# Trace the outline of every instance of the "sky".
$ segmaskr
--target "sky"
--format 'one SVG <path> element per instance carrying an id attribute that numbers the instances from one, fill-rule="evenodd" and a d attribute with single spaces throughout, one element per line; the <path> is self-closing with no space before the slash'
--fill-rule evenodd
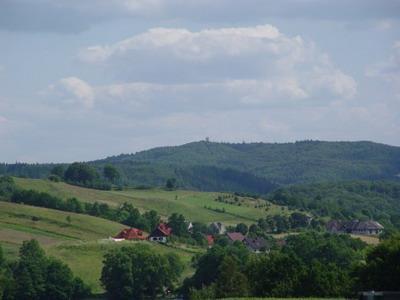
<path id="1" fill-rule="evenodd" d="M 278 1 L 260 0 L 0 0 L 0 162 L 67 162 L 93 160 L 123 153 L 130 153 L 158 146 L 177 145 L 210 137 L 210 141 L 233 142 L 292 142 L 298 140 L 367 140 L 400 146 L 400 0 L 282 0 Z"/>

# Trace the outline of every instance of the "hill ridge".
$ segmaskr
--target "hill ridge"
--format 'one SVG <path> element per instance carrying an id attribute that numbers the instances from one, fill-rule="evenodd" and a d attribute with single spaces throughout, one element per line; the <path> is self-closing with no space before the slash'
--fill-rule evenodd
<path id="1" fill-rule="evenodd" d="M 305 140 L 289 143 L 233 143 L 201 141 L 192 142 L 177 146 L 159 147 L 131 154 L 122 154 L 88 162 L 100 171 L 107 164 L 112 164 L 120 170 L 123 184 L 130 185 L 163 186 L 168 178 L 176 178 L 180 187 L 190 189 L 210 191 L 233 191 L 260 194 L 264 194 L 274 189 L 278 186 L 302 183 L 309 183 L 321 181 L 335 181 L 361 179 L 371 180 L 388 179 L 397 179 L 400 172 L 400 147 L 367 141 L 334 141 Z M 54 164 L 24 165 L 4 165 L 0 166 L 0 174 L 6 174 L 36 178 L 46 178 Z"/>

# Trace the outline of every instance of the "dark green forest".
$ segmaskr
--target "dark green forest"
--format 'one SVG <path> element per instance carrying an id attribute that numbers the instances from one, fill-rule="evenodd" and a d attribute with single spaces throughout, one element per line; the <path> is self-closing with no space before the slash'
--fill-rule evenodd
<path id="1" fill-rule="evenodd" d="M 267 254 L 252 255 L 245 249 L 241 243 L 225 243 L 221 240 L 204 254 L 196 258 L 193 262 L 196 271 L 193 276 L 185 280 L 181 292 L 187 299 L 216 299 L 228 297 L 344 297 L 355 298 L 359 290 L 398 290 L 400 281 L 398 265 L 400 250 L 399 238 L 394 236 L 374 248 L 369 248 L 362 241 L 353 239 L 346 235 L 336 235 L 308 232 L 288 237 L 284 246 L 273 249 Z"/>
<path id="2" fill-rule="evenodd" d="M 345 182 L 333 182 L 296 185 L 280 188 L 269 194 L 268 199 L 275 203 L 311 212 L 317 216 L 328 217 L 335 219 L 355 219 L 364 220 L 373 219 L 378 221 L 387 226 L 393 226 L 400 228 L 400 181 L 347 181 Z"/>
<path id="3" fill-rule="evenodd" d="M 96 161 L 88 162 L 101 173 L 104 167 L 111 164 L 118 169 L 121 177 L 117 179 L 120 184 L 142 186 L 163 186 L 168 178 L 176 178 L 178 186 L 182 188 L 210 191 L 231 191 L 264 194 L 279 186 L 290 184 L 308 183 L 324 181 L 339 181 L 359 179 L 369 180 L 394 179 L 399 178 L 400 170 L 400 148 L 371 142 L 340 142 L 306 141 L 291 143 L 243 143 L 237 144 L 200 141 L 179 146 L 157 148 L 132 154 L 123 154 Z M 55 165 L 51 164 L 17 164 L 0 164 L 0 174 L 4 174 L 34 178 L 46 178 Z M 69 166 L 64 164 L 64 169 Z"/>

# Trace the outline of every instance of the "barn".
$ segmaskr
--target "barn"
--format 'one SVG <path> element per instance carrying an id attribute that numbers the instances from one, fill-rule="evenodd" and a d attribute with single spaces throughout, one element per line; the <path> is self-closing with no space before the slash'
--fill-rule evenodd
<path id="1" fill-rule="evenodd" d="M 143 240 L 147 239 L 147 235 L 141 230 L 136 228 L 125 228 L 127 229 L 123 229 L 117 236 L 116 235 L 113 239 L 117 241 L 126 240 Z"/>

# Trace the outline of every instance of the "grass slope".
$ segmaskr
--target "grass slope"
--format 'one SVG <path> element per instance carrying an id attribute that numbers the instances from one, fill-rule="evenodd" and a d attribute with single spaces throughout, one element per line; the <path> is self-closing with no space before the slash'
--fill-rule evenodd
<path id="1" fill-rule="evenodd" d="M 79 276 L 89 285 L 96 294 L 103 291 L 99 279 L 101 274 L 103 255 L 108 251 L 124 246 L 131 245 L 136 242 L 128 242 L 116 243 L 106 240 L 109 236 L 113 236 L 125 227 L 120 224 L 99 218 L 78 214 L 5 202 L 0 202 L 0 244 L 4 250 L 7 259 L 16 259 L 18 249 L 24 240 L 36 239 L 49 255 L 56 257 L 67 263 L 75 275 Z M 160 253 L 172 252 L 178 254 L 186 266 L 184 276 L 189 275 L 192 271 L 190 264 L 192 256 L 202 250 L 198 248 L 187 248 L 169 247 L 144 241 L 139 243 L 149 244 L 154 250 Z M 67 216 L 71 217 L 71 222 L 67 222 Z"/>
<path id="2" fill-rule="evenodd" d="M 191 221 L 199 221 L 207 223 L 215 221 L 219 221 L 229 224 L 236 224 L 241 222 L 248 223 L 252 223 L 268 214 L 285 213 L 289 213 L 285 207 L 271 204 L 267 211 L 265 207 L 257 207 L 260 205 L 265 204 L 265 200 L 242 197 L 238 197 L 241 205 L 236 205 L 214 201 L 219 196 L 228 196 L 224 193 L 189 191 L 183 190 L 171 191 L 167 191 L 160 189 L 135 190 L 117 191 L 101 191 L 74 186 L 63 183 L 56 183 L 46 180 L 15 178 L 16 184 L 22 188 L 46 192 L 62 198 L 75 197 L 82 201 L 92 202 L 97 201 L 106 203 L 112 206 L 116 206 L 126 202 L 132 203 L 136 207 L 143 211 L 154 209 L 163 217 L 167 217 L 174 212 L 181 213 Z M 217 212 L 213 210 L 217 208 L 226 212 Z M 232 202 L 232 197 L 228 199 Z"/>
<path id="3" fill-rule="evenodd" d="M 101 293 L 104 291 L 100 283 L 101 272 L 103 265 L 103 255 L 109 251 L 112 251 L 124 246 L 129 246 L 138 243 L 149 245 L 153 251 L 163 254 L 166 253 L 174 253 L 178 255 L 184 264 L 185 268 L 182 276 L 182 280 L 194 272 L 190 264 L 192 257 L 203 250 L 199 248 L 187 249 L 172 247 L 146 241 L 126 241 L 117 243 L 106 240 L 101 240 L 97 241 L 87 242 L 81 243 L 65 243 L 54 247 L 50 247 L 47 249 L 47 253 L 66 262 L 75 274 L 83 279 L 86 283 L 90 285 L 94 293 Z"/>
<path id="4" fill-rule="evenodd" d="M 24 240 L 34 238 L 38 240 L 42 245 L 47 246 L 56 245 L 62 242 L 69 241 L 83 241 L 94 240 L 114 235 L 122 229 L 123 225 L 106 220 L 85 215 L 63 212 L 55 210 L 5 202 L 0 202 L 0 241 L 10 253 L 14 253 Z M 68 215 L 70 218 L 71 222 L 66 221 Z"/>

